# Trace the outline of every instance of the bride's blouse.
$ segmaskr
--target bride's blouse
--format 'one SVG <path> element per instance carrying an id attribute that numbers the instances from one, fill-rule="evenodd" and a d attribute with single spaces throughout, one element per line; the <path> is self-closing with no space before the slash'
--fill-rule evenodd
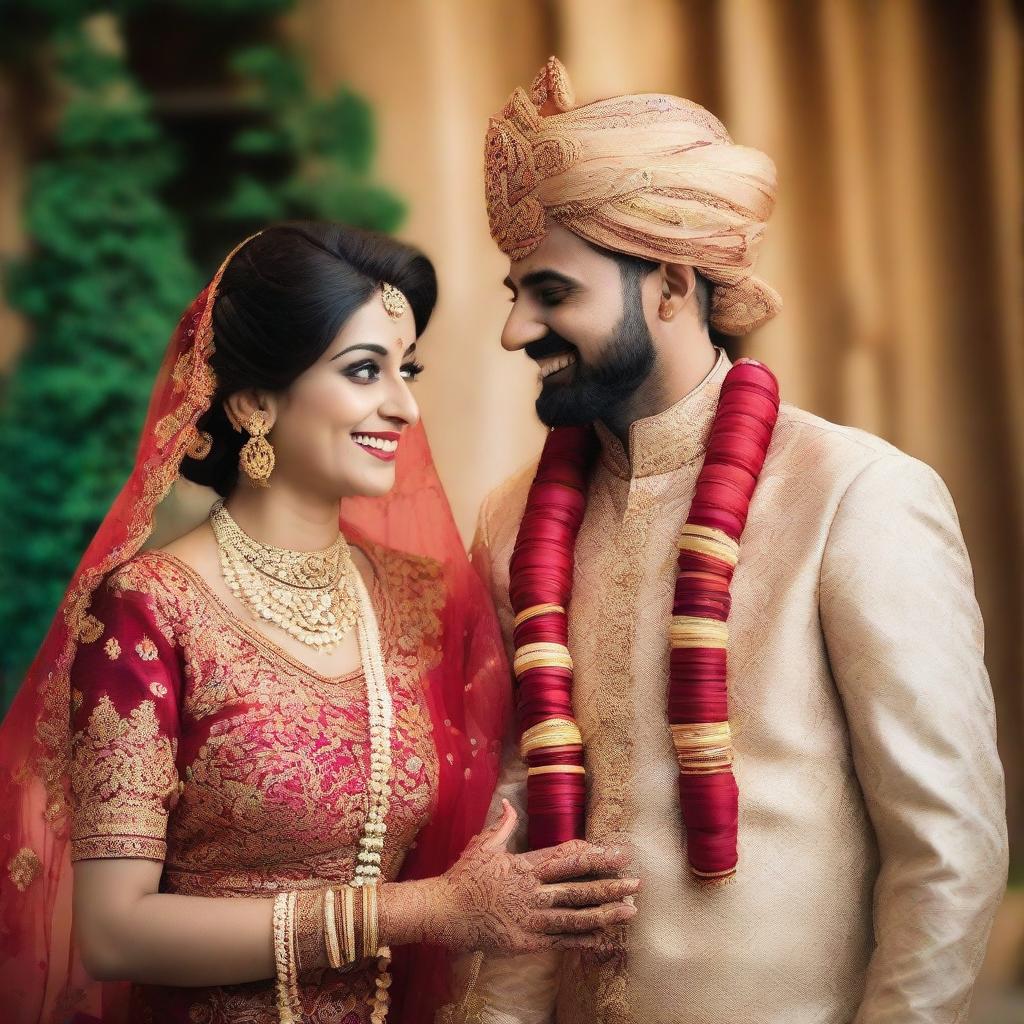
<path id="1" fill-rule="evenodd" d="M 369 752 L 366 689 L 361 669 L 332 679 L 306 667 L 230 610 L 191 567 L 163 551 L 142 552 L 110 576 L 95 596 L 72 673 L 72 858 L 133 857 L 164 861 L 160 892 L 216 897 L 273 896 L 277 891 L 351 881 L 368 804 Z M 368 548 L 376 576 L 372 590 L 395 717 L 392 739 L 392 791 L 382 863 L 382 879 L 394 880 L 417 833 L 430 816 L 437 793 L 438 764 L 420 678 L 436 657 L 443 591 L 437 563 L 380 548 Z M 166 1024 L 269 1024 L 278 1020 L 272 978 L 263 982 L 208 988 L 132 985 L 130 1020 Z M 369 1021 L 374 987 L 374 965 L 368 962 L 343 972 L 328 971 L 302 980 L 305 1019 L 313 1024 Z"/>

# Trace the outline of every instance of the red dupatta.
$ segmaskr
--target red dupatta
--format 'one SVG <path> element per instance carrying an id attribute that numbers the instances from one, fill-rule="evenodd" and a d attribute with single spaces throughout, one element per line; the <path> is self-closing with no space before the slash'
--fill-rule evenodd
<path id="1" fill-rule="evenodd" d="M 69 853 L 70 672 L 79 644 L 96 641 L 98 622 L 88 613 L 92 595 L 104 578 L 139 552 L 153 528 L 155 510 L 177 479 L 182 458 L 201 455 L 204 442 L 195 425 L 211 401 L 217 383 L 208 361 L 214 345 L 212 314 L 222 273 L 245 241 L 229 254 L 208 286 L 194 300 L 175 328 L 154 386 L 133 469 L 81 559 L 48 632 L 0 728 L 0 980 L 5 1024 L 62 1024 L 92 1021 L 116 1024 L 126 1021 L 127 983 L 93 981 L 84 970 L 72 931 L 72 875 Z M 508 671 L 495 618 L 483 586 L 470 566 L 435 469 L 422 426 L 407 432 L 397 459 L 395 488 L 385 498 L 346 500 L 341 519 L 347 534 L 434 559 L 442 565 L 446 589 L 440 654 L 424 682 L 440 767 L 437 811 L 406 860 L 401 878 L 429 877 L 445 870 L 482 824 L 496 779 L 508 697 Z M 392 1019 L 426 1023 L 447 996 L 448 956 L 442 951 L 416 947 L 395 948 Z"/>

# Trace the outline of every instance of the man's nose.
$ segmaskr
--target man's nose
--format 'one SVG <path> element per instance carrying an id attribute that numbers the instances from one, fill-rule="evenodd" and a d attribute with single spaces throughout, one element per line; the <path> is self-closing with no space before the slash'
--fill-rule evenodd
<path id="1" fill-rule="evenodd" d="M 518 303 L 514 303 L 502 331 L 501 338 L 501 344 L 504 349 L 511 352 L 520 350 L 530 343 L 545 337 L 548 333 L 547 326 L 530 316 Z"/>

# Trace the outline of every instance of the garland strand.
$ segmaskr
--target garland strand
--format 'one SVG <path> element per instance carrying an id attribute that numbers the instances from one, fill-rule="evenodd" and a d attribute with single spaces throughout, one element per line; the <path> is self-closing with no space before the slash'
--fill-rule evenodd
<path id="1" fill-rule="evenodd" d="M 753 360 L 738 359 L 725 378 L 688 519 L 679 540 L 678 571 L 669 636 L 668 720 L 680 770 L 679 793 L 691 871 L 702 881 L 718 885 L 733 878 L 737 865 L 738 791 L 732 770 L 733 752 L 728 720 L 727 656 L 730 586 L 739 555 L 739 542 L 776 422 L 779 403 L 778 384 L 770 369 Z M 566 609 L 570 601 L 576 539 L 585 511 L 587 482 L 597 449 L 595 433 L 589 428 L 557 428 L 549 434 L 528 499 L 510 566 L 510 595 L 515 617 L 515 673 L 518 680 L 522 755 L 528 766 L 529 843 L 532 849 L 552 845 L 584 835 L 585 787 L 582 740 L 572 712 L 572 661 L 568 650 Z"/>

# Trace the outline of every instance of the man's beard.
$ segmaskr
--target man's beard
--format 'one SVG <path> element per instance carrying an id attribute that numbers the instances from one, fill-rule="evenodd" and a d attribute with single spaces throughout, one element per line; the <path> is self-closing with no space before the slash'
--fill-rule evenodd
<path id="1" fill-rule="evenodd" d="M 639 305 L 630 303 L 619 323 L 604 346 L 600 364 L 588 365 L 583 362 L 577 349 L 551 331 L 544 339 L 526 345 L 526 353 L 534 358 L 569 350 L 576 355 L 572 378 L 568 383 L 544 385 L 536 402 L 536 412 L 541 421 L 550 427 L 580 425 L 600 420 L 612 424 L 621 418 L 623 409 L 655 367 L 656 353 L 651 335 Z"/>

